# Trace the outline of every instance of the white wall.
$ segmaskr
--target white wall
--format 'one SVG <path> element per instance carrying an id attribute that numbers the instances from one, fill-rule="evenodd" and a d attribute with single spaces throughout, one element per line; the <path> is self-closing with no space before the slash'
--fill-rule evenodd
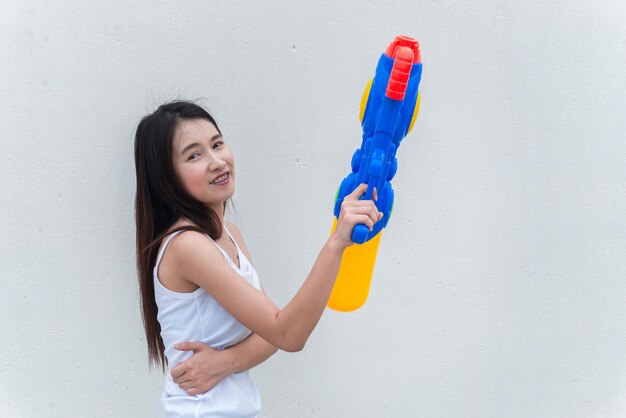
<path id="1" fill-rule="evenodd" d="M 330 228 L 333 196 L 361 136 L 357 119 L 360 96 L 381 52 L 397 33 L 415 36 L 421 41 L 424 65 L 421 117 L 400 150 L 394 215 L 381 246 L 370 297 L 365 307 L 349 315 L 328 311 L 302 354 L 280 353 L 253 372 L 264 401 L 263 417 L 620 417 L 626 415 L 626 225 L 626 6 L 619 0 L 498 1 L 299 2 L 185 1 L 104 1 L 59 2 L 26 0 L 3 3 L 0 18 L 0 125 L 3 130 L 0 157 L 0 214 L 4 225 L 0 240 L 0 355 L 0 415 L 8 417 L 149 417 L 157 415 L 162 376 L 149 372 L 139 310 L 134 261 L 134 175 L 132 144 L 137 120 L 166 99 L 199 98 L 213 112 L 234 149 L 239 170 L 234 220 L 240 224 L 267 292 L 282 306 L 302 282 Z"/>

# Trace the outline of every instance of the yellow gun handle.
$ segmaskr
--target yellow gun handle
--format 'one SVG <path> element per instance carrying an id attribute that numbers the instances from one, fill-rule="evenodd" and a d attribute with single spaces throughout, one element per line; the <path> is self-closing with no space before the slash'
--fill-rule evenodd
<path id="1" fill-rule="evenodd" d="M 345 250 L 343 256 L 339 272 L 327 305 L 330 308 L 337 311 L 346 312 L 353 311 L 359 308 L 366 302 L 369 291 L 378 249 L 382 234 L 382 229 L 374 238 L 363 244 L 354 244 Z M 335 217 L 331 231 L 331 235 L 334 231 L 338 221 Z"/>

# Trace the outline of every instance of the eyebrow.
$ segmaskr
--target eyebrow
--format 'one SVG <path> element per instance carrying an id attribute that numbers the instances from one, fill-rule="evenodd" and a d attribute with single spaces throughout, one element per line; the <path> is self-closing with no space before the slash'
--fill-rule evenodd
<path id="1" fill-rule="evenodd" d="M 188 150 L 192 148 L 200 145 L 199 142 L 194 142 L 190 144 L 189 144 L 183 148 L 183 149 L 180 154 L 181 156 L 185 154 Z M 212 142 L 218 139 L 222 138 L 222 135 L 218 133 L 212 137 L 211 136 L 210 142 Z"/>

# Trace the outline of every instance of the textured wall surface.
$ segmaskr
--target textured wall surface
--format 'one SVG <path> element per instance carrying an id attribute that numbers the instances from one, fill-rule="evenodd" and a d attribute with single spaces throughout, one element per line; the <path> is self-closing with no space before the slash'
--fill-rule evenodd
<path id="1" fill-rule="evenodd" d="M 24 0 L 3 3 L 0 18 L 0 215 L 4 224 L 0 240 L 0 415 L 4 417 L 156 417 L 163 376 L 149 370 L 139 310 L 134 259 L 134 174 L 132 143 L 137 120 L 166 99 L 199 98 L 214 113 L 235 153 L 239 175 L 232 219 L 240 225 L 267 293 L 279 306 L 287 303 L 307 274 L 330 228 L 333 196 L 361 136 L 357 119 L 360 96 L 381 52 L 396 34 L 408 34 L 421 40 L 424 65 L 421 112 L 414 130 L 400 148 L 394 215 L 382 241 L 369 302 L 355 314 L 326 313 L 303 353 L 279 353 L 253 372 L 264 401 L 264 417 L 626 417 L 626 161 L 626 7 L 622 1 L 431 1 L 427 0 L 318 2 L 166 1 L 104 1 L 60 2 Z"/>

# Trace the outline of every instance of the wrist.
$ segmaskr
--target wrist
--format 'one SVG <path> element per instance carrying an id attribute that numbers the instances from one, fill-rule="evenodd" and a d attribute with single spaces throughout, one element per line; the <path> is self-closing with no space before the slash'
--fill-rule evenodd
<path id="1" fill-rule="evenodd" d="M 241 371 L 241 365 L 239 364 L 239 360 L 241 356 L 238 356 L 233 348 L 229 348 L 221 351 L 220 353 L 223 357 L 224 371 L 227 375 Z"/>
<path id="2" fill-rule="evenodd" d="M 342 255 L 345 249 L 345 247 L 341 242 L 337 235 L 338 234 L 333 233 L 329 238 L 326 243 L 325 246 L 332 252 L 337 254 Z"/>

